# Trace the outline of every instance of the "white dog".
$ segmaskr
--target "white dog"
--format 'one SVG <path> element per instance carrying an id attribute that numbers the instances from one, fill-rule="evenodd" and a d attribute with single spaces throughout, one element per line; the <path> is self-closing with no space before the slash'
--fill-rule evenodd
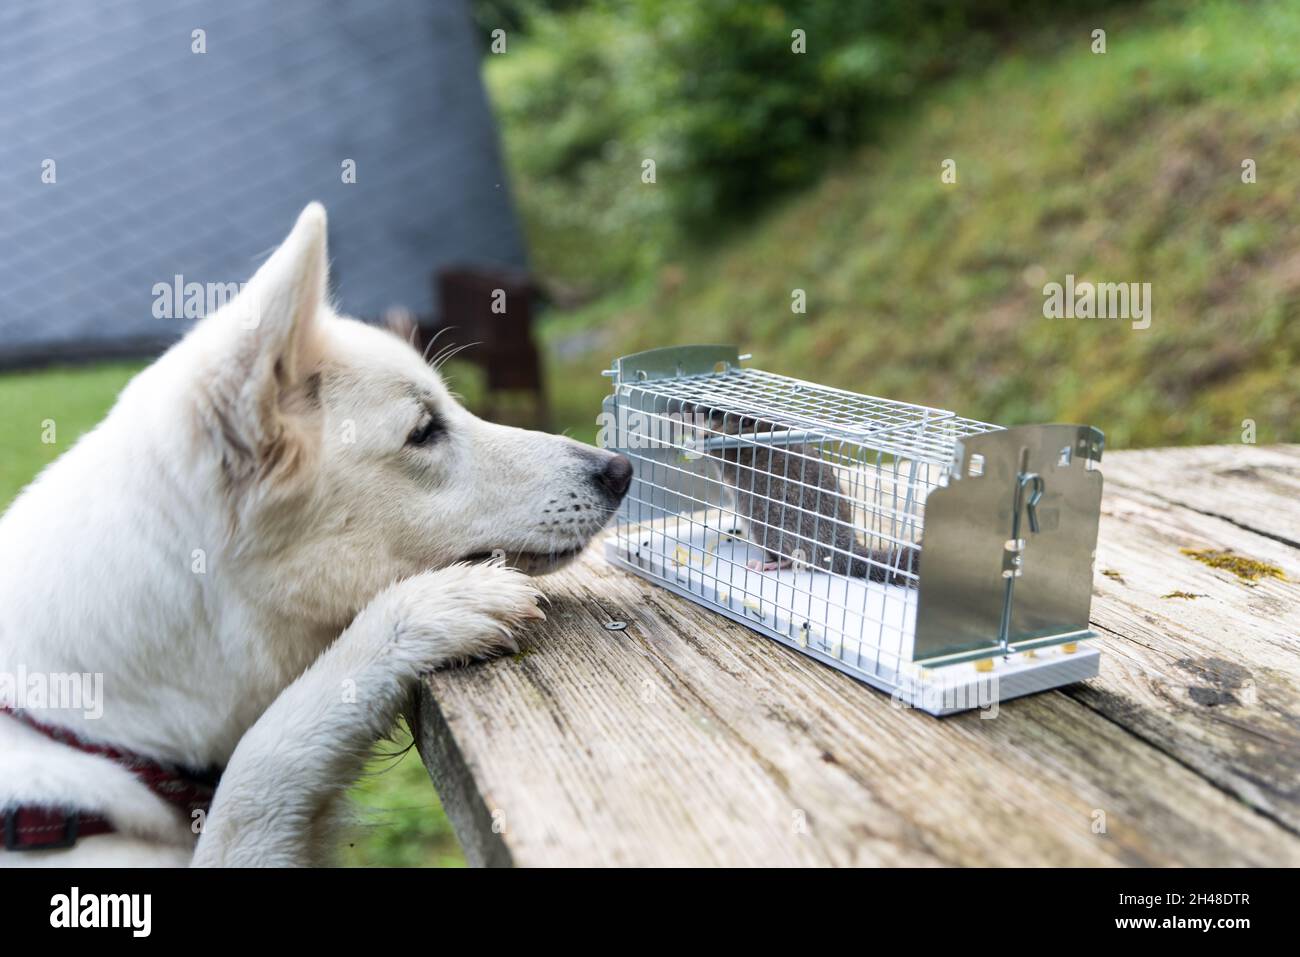
<path id="1" fill-rule="evenodd" d="M 244 290 L 128 384 L 107 419 L 40 475 L 0 519 L 0 676 L 0 809 L 13 851 L 0 854 L 2 863 L 274 865 L 313 864 L 328 858 L 339 797 L 360 772 L 375 742 L 390 730 L 421 672 L 513 648 L 512 630 L 543 615 L 530 578 L 570 560 L 601 529 L 631 482 L 628 459 L 558 437 L 485 423 L 456 404 L 428 363 L 396 335 L 335 314 L 327 302 L 326 212 L 314 203 Z M 60 680 L 102 674 L 103 700 L 92 709 L 53 708 Z M 505 563 L 467 564 L 495 552 Z"/>

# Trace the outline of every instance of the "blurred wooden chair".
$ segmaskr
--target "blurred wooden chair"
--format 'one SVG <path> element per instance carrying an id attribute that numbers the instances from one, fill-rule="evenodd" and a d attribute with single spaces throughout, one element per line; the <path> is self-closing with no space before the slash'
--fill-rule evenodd
<path id="1" fill-rule="evenodd" d="M 532 428 L 547 428 L 549 421 L 539 350 L 533 337 L 532 322 L 541 290 L 529 274 L 504 267 L 453 266 L 438 270 L 433 274 L 434 297 L 439 306 L 437 318 L 417 318 L 404 311 L 391 311 L 386 317 L 387 325 L 424 353 L 436 336 L 442 335 L 441 347 L 465 347 L 458 357 L 475 364 L 484 371 L 484 393 L 479 411 L 484 417 L 502 423 Z"/>

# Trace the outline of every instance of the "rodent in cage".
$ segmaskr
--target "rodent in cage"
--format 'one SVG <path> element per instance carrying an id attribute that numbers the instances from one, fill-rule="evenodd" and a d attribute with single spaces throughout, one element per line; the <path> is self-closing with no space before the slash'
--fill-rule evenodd
<path id="1" fill-rule="evenodd" d="M 815 445 L 797 444 L 781 448 L 761 442 L 758 437 L 788 430 L 755 417 L 687 404 L 686 411 L 706 419 L 706 432 L 738 437 L 740 442 L 706 449 L 732 502 L 732 508 L 746 538 L 765 552 L 765 559 L 752 562 L 750 566 L 764 571 L 808 567 L 853 577 L 905 585 L 914 582 L 920 559 L 920 544 L 900 543 L 876 550 L 863 545 L 856 534 L 851 502 L 841 486 L 835 467 L 824 459 Z"/>

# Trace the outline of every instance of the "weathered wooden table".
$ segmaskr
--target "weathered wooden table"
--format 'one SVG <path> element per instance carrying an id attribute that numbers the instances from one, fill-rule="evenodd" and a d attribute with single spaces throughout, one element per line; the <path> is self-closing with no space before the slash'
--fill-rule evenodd
<path id="1" fill-rule="evenodd" d="M 498 865 L 915 865 L 1300 864 L 1300 446 L 1237 446 L 1111 453 L 1103 461 L 1105 488 L 1092 617 L 1103 656 L 1101 677 L 1067 688 L 1003 703 L 991 719 L 975 711 L 944 719 L 894 707 L 889 697 L 606 563 L 597 548 L 546 582 L 549 621 L 530 632 L 520 655 L 430 677 L 416 719 L 419 747 L 471 863 Z M 1286 577 L 1245 578 L 1182 553 L 1211 547 L 1279 567 Z M 626 631 L 606 630 L 612 620 L 627 621 Z"/>

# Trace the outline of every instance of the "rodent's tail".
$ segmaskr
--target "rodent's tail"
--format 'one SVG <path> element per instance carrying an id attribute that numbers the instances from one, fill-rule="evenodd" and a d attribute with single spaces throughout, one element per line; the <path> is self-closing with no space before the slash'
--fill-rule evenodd
<path id="1" fill-rule="evenodd" d="M 855 542 L 852 548 L 852 557 L 846 573 L 851 577 L 867 578 L 873 581 L 901 585 L 915 585 L 915 577 L 919 572 L 921 549 L 920 545 L 897 546 L 872 550 L 864 547 Z"/>

